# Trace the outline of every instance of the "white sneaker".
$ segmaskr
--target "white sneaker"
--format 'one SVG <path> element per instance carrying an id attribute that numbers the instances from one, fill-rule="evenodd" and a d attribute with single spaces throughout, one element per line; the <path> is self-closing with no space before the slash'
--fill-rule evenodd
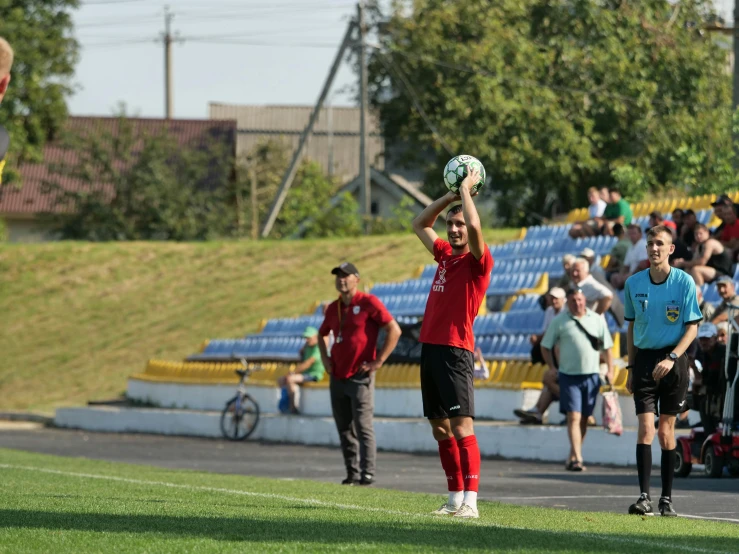
<path id="1" fill-rule="evenodd" d="M 440 516 L 455 515 L 458 511 L 460 508 L 448 503 L 444 503 L 440 508 L 430 513 L 432 514 Z"/>
<path id="2" fill-rule="evenodd" d="M 465 518 L 474 519 L 479 518 L 479 514 L 478 510 L 468 505 L 463 503 L 460 507 L 456 512 L 453 517 L 460 518 Z"/>

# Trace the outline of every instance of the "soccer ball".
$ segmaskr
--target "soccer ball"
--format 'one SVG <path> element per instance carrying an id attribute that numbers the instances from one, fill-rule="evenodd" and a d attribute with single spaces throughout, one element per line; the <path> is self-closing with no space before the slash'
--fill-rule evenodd
<path id="1" fill-rule="evenodd" d="M 476 167 L 480 173 L 480 180 L 472 188 L 472 192 L 479 190 L 483 185 L 486 179 L 486 174 L 485 169 L 481 162 L 475 157 L 468 155 L 458 155 L 451 159 L 446 165 L 444 169 L 444 183 L 450 191 L 456 194 L 459 192 L 459 186 L 467 174 L 467 167 Z"/>

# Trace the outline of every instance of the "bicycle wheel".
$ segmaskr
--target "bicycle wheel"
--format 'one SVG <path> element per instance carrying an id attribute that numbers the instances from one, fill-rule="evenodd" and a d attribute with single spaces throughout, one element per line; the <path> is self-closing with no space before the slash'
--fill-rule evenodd
<path id="1" fill-rule="evenodd" d="M 228 402 L 224 408 L 221 415 L 220 424 L 222 433 L 225 438 L 235 441 L 244 440 L 253 433 L 259 420 L 259 406 L 250 396 L 246 395 L 242 397 L 235 397 Z"/>

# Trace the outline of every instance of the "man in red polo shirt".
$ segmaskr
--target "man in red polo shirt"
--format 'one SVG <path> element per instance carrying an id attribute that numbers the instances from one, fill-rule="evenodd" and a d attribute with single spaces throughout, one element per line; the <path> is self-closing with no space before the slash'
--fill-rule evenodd
<path id="1" fill-rule="evenodd" d="M 332 269 L 339 298 L 327 306 L 324 320 L 318 332 L 322 338 L 318 343 L 324 366 L 330 375 L 330 394 L 333 414 L 339 435 L 348 477 L 341 483 L 347 485 L 371 485 L 375 481 L 376 447 L 373 424 L 374 398 L 374 373 L 385 361 L 393 351 L 401 334 L 401 328 L 378 298 L 358 290 L 359 272 L 353 264 L 346 262 Z M 379 355 L 375 352 L 380 329 L 386 330 L 386 339 Z M 333 331 L 334 342 L 329 356 L 325 338 Z"/>
<path id="2" fill-rule="evenodd" d="M 485 296 L 494 262 L 483 238 L 479 217 L 472 199 L 471 186 L 479 181 L 480 174 L 473 170 L 461 183 L 458 196 L 450 192 L 424 209 L 413 222 L 413 229 L 439 265 L 432 284 L 419 337 L 422 344 L 421 365 L 421 385 L 425 418 L 429 419 L 434 437 L 438 444 L 441 463 L 447 477 L 449 495 L 448 500 L 435 514 L 467 518 L 478 518 L 477 500 L 480 466 L 480 453 L 474 432 L 474 391 L 473 387 L 474 349 L 473 323 Z M 432 227 L 436 219 L 447 206 L 461 198 L 462 203 L 451 208 L 446 215 L 447 241 L 440 239 Z"/>

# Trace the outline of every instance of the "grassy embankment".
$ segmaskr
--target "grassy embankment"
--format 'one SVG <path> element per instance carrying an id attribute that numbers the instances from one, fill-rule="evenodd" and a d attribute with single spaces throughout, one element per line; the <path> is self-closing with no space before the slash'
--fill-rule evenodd
<path id="1" fill-rule="evenodd" d="M 408 279 L 419 265 L 433 261 L 414 236 L 400 236 L 298 241 L 224 241 L 205 243 L 57 243 L 0 246 L 0 409 L 51 411 L 56 407 L 83 404 L 88 400 L 119 396 L 125 389 L 127 376 L 142 369 L 148 358 L 182 359 L 196 350 L 205 338 L 239 336 L 255 331 L 262 318 L 296 316 L 306 313 L 313 302 L 335 296 L 329 269 L 342 260 L 352 260 L 362 272 L 363 283 Z M 503 242 L 516 237 L 518 230 L 487 230 L 486 238 L 490 243 Z"/>

